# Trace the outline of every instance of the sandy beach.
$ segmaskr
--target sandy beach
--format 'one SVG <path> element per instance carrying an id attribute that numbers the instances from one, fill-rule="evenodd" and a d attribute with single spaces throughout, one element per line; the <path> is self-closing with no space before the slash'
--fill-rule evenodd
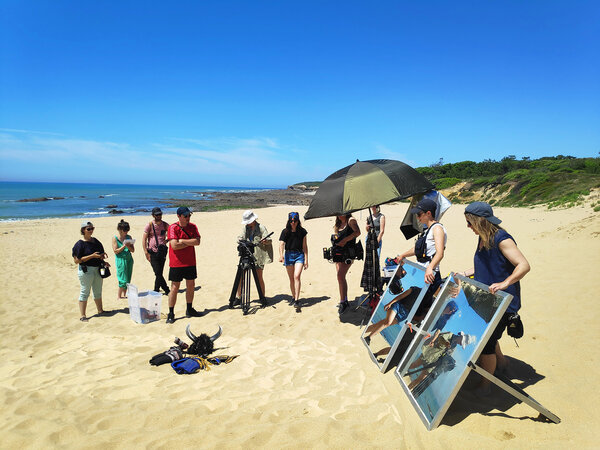
<path id="1" fill-rule="evenodd" d="M 309 269 L 302 276 L 303 309 L 299 314 L 290 304 L 289 283 L 283 266 L 277 261 L 265 268 L 266 295 L 271 305 L 246 316 L 227 305 L 238 259 L 235 242 L 242 210 L 196 213 L 191 217 L 203 237 L 196 251 L 200 288 L 195 295 L 194 307 L 208 312 L 201 318 L 185 319 L 185 294 L 179 294 L 174 325 L 166 325 L 167 299 L 162 296 L 162 320 L 144 325 L 135 324 L 125 311 L 127 300 L 118 300 L 116 275 L 104 281 L 104 306 L 115 314 L 97 318 L 92 300 L 88 302 L 89 323 L 80 323 L 77 303 L 79 284 L 70 250 L 79 237 L 80 219 L 49 219 L 0 223 L 0 326 L 2 338 L 0 380 L 2 448 L 445 448 L 598 448 L 599 393 L 591 383 L 600 376 L 598 327 L 600 307 L 597 282 L 600 263 L 600 214 L 584 207 L 553 211 L 542 208 L 494 209 L 533 268 L 522 282 L 524 337 L 517 343 L 505 336 L 500 340 L 504 351 L 520 367 L 525 379 L 514 381 L 562 420 L 560 424 L 536 422 L 538 412 L 495 389 L 488 399 L 476 401 L 463 388 L 437 429 L 427 432 L 392 372 L 380 373 L 360 339 L 362 313 L 351 311 L 339 319 L 336 307 L 339 300 L 334 266 L 323 259 L 322 248 L 328 245 L 334 219 L 318 219 L 302 222 L 308 231 Z M 147 360 L 171 346 L 175 335 L 184 338 L 188 323 L 195 333 L 213 334 L 220 324 L 224 330 L 216 354 L 240 355 L 232 363 L 187 376 L 177 375 L 169 366 L 151 367 Z M 441 267 L 443 275 L 471 267 L 477 237 L 464 225 L 464 205 L 454 205 L 441 220 L 448 230 L 448 246 Z M 383 205 L 387 223 L 381 256 L 394 256 L 412 245 L 398 230 L 408 204 Z M 154 276 L 141 248 L 142 229 L 150 217 L 130 216 L 131 235 L 138 240 L 132 282 L 141 290 L 152 289 Z M 291 206 L 277 206 L 256 210 L 259 221 L 278 237 Z M 95 234 L 108 251 L 120 217 L 94 219 Z M 364 293 L 359 285 L 363 262 L 356 262 L 349 273 L 349 297 L 353 300 Z M 363 233 L 366 214 L 355 214 Z M 303 215 L 307 207 L 292 207 Z M 164 218 L 172 224 L 177 217 L 169 215 Z"/>

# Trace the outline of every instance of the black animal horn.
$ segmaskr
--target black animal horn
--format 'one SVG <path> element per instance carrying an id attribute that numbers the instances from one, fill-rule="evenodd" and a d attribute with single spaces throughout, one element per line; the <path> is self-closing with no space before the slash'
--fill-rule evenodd
<path id="1" fill-rule="evenodd" d="M 197 337 L 192 333 L 190 329 L 190 325 L 188 324 L 186 328 L 186 333 L 188 337 L 193 341 L 191 342 L 195 342 L 197 341 Z"/>
<path id="2" fill-rule="evenodd" d="M 210 340 L 214 342 L 214 341 L 220 337 L 222 333 L 222 329 L 220 325 L 219 324 L 219 328 L 216 334 L 211 337 L 210 336 Z"/>

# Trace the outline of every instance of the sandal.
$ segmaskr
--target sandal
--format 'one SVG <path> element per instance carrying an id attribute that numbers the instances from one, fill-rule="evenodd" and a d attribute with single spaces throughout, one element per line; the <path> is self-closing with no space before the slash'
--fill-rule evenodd
<path id="1" fill-rule="evenodd" d="M 89 319 L 87 317 L 83 316 L 82 318 L 81 316 L 79 320 L 82 322 L 88 322 Z"/>

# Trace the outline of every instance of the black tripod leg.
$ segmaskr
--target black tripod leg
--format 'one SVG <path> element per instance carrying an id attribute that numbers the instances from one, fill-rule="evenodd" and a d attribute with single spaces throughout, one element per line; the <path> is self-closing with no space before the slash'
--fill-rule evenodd
<path id="1" fill-rule="evenodd" d="M 260 284 L 258 276 L 256 267 L 252 265 L 252 272 L 253 276 L 256 286 L 260 301 L 262 306 L 265 307 L 267 306 L 267 301 L 262 290 L 261 284 Z"/>
<path id="2" fill-rule="evenodd" d="M 235 301 L 238 287 L 241 280 L 242 275 L 243 271 L 242 267 L 239 264 L 238 267 L 235 278 L 229 301 L 229 307 L 232 308 L 235 306 Z"/>
<path id="3" fill-rule="evenodd" d="M 248 313 L 250 306 L 250 272 L 249 268 L 245 268 L 243 271 L 241 293 L 241 305 L 244 315 Z"/>

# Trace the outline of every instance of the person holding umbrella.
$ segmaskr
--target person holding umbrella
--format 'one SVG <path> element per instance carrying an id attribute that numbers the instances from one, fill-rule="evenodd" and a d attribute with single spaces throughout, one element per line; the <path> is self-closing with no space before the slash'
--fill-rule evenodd
<path id="1" fill-rule="evenodd" d="M 351 214 L 337 216 L 334 227 L 334 245 L 343 249 L 355 245 L 355 240 L 361 233 L 357 221 L 353 218 Z M 337 279 L 339 287 L 340 297 L 340 302 L 338 306 L 338 313 L 341 315 L 346 311 L 349 305 L 347 297 L 348 286 L 346 279 L 346 275 L 353 261 L 346 263 L 344 260 L 336 263 L 336 267 Z"/>
<path id="2" fill-rule="evenodd" d="M 475 280 L 488 285 L 490 293 L 496 293 L 499 289 L 514 296 L 507 309 L 482 352 L 480 362 L 482 368 L 493 374 L 497 368 L 504 369 L 508 364 L 501 350 L 498 342 L 509 322 L 509 318 L 517 313 L 521 306 L 520 287 L 520 281 L 530 270 L 530 266 L 526 258 L 518 248 L 512 236 L 499 226 L 501 220 L 494 216 L 492 208 L 487 202 L 473 202 L 467 206 L 464 213 L 467 225 L 475 234 L 479 236 L 477 249 L 474 258 L 474 267 L 461 273 L 465 277 L 474 276 Z M 490 381 L 483 377 L 478 390 L 482 396 L 490 392 Z"/>
<path id="3" fill-rule="evenodd" d="M 412 248 L 399 255 L 400 260 L 410 256 L 416 256 L 418 262 L 425 264 L 426 268 L 425 275 L 425 281 L 429 287 L 415 315 L 417 317 L 423 316 L 432 305 L 435 292 L 442 283 L 440 272 L 439 265 L 444 256 L 444 252 L 447 240 L 447 236 L 446 231 L 442 224 L 436 221 L 435 217 L 437 206 L 433 200 L 423 197 L 409 213 L 416 214 L 418 221 L 423 225 L 424 230 L 416 241 L 414 248 Z"/>

